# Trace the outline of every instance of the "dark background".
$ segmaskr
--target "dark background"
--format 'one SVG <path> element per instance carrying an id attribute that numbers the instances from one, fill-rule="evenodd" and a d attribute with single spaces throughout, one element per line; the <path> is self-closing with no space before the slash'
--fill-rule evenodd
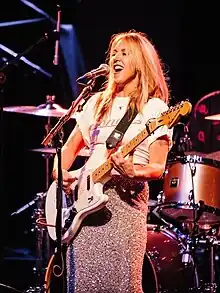
<path id="1" fill-rule="evenodd" d="M 207 2 L 178 0 L 162 1 L 157 0 L 151 1 L 128 1 L 120 0 L 114 1 L 82 0 L 44 1 L 36 0 L 32 2 L 56 19 L 56 4 L 60 4 L 62 11 L 61 23 L 73 24 L 76 32 L 86 71 L 96 68 L 105 61 L 105 55 L 111 35 L 118 32 L 135 29 L 146 33 L 154 43 L 169 73 L 172 101 L 174 103 L 188 98 L 194 104 L 203 96 L 209 93 L 220 89 L 220 49 L 219 40 L 220 34 L 218 1 L 211 1 Z M 33 225 L 32 217 L 34 206 L 14 217 L 10 217 L 11 213 L 33 199 L 38 192 L 46 192 L 45 178 L 46 178 L 45 160 L 40 153 L 33 152 L 29 149 L 41 147 L 41 142 L 45 134 L 46 117 L 3 112 L 1 122 L 1 181 L 1 239 L 2 249 L 1 264 L 4 270 L 12 265 L 6 264 L 3 257 L 8 256 L 13 249 L 22 248 L 30 249 L 33 255 L 35 248 L 34 234 L 30 231 Z M 56 92 L 56 103 L 67 109 L 76 97 L 73 93 L 67 78 L 67 73 L 61 51 L 60 53 L 59 80 L 56 85 L 48 78 L 22 62 L 11 66 L 5 71 L 7 79 L 0 97 L 1 106 L 26 105 L 39 105 L 45 102 L 46 95 Z M 54 28 L 49 19 L 38 23 L 7 27 L 0 27 L 0 42 L 18 53 L 23 51 L 38 40 L 44 33 Z M 12 1 L 8 0 L 0 10 L 0 22 L 41 17 L 38 13 L 26 6 L 20 1 Z M 52 64 L 54 52 L 54 40 L 50 40 L 41 44 L 31 51 L 27 57 L 52 73 L 54 69 Z M 16 262 L 17 268 L 9 278 L 4 277 L 3 282 L 9 282 L 13 285 L 18 286 L 18 280 L 13 282 L 13 274 L 17 274 L 19 267 Z M 74 124 L 74 119 L 65 124 L 65 138 Z M 9 55 L 0 51 L 0 57 L 11 59 Z M 96 86 L 100 86 L 102 81 L 98 80 Z M 32 263 L 28 263 L 27 267 L 31 269 Z M 52 123 L 56 123 L 57 119 L 52 119 Z M 0 59 L 2 65 L 5 59 Z M 155 199 L 156 194 L 150 196 Z"/>

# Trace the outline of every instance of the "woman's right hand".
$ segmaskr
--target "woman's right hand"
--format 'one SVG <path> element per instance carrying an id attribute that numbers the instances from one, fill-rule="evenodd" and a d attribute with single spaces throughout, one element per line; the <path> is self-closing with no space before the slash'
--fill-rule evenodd
<path id="1" fill-rule="evenodd" d="M 69 194 L 71 192 L 71 188 L 70 187 L 72 183 L 76 180 L 77 180 L 77 178 L 72 176 L 67 170 L 63 169 L 62 170 L 63 187 L 63 189 L 65 192 L 65 193 Z M 57 170 L 54 170 L 53 173 L 53 177 L 56 182 L 58 178 L 58 174 Z"/>

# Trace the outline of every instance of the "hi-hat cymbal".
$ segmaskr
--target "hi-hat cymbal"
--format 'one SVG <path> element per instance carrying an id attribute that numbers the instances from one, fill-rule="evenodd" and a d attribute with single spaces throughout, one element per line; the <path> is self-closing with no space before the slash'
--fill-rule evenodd
<path id="1" fill-rule="evenodd" d="M 220 120 L 220 114 L 216 114 L 214 115 L 206 116 L 205 119 L 210 120 Z"/>
<path id="2" fill-rule="evenodd" d="M 35 152 L 39 152 L 43 154 L 56 154 L 56 148 L 44 147 L 45 148 L 40 148 L 30 149 L 30 151 Z M 78 156 L 89 157 L 89 149 L 85 148 L 83 148 L 78 154 Z"/>
<path id="3" fill-rule="evenodd" d="M 43 104 L 39 106 L 15 106 L 3 107 L 3 111 L 10 112 L 25 114 L 35 115 L 39 116 L 52 117 L 61 117 L 68 111 L 57 104 Z"/>

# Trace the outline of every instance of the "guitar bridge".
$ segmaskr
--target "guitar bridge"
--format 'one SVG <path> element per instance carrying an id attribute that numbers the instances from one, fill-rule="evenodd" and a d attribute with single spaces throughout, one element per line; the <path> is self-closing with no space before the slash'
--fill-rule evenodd
<path id="1" fill-rule="evenodd" d="M 78 199 L 78 185 L 76 185 L 74 191 L 74 200 L 77 201 Z"/>

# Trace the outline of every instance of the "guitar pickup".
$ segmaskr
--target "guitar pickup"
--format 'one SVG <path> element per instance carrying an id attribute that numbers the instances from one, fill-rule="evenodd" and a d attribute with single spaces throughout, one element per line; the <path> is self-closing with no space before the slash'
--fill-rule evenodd
<path id="1" fill-rule="evenodd" d="M 87 191 L 91 190 L 90 189 L 90 176 L 87 176 Z"/>
<path id="2" fill-rule="evenodd" d="M 74 200 L 77 201 L 78 199 L 78 185 L 76 185 L 74 191 Z"/>

